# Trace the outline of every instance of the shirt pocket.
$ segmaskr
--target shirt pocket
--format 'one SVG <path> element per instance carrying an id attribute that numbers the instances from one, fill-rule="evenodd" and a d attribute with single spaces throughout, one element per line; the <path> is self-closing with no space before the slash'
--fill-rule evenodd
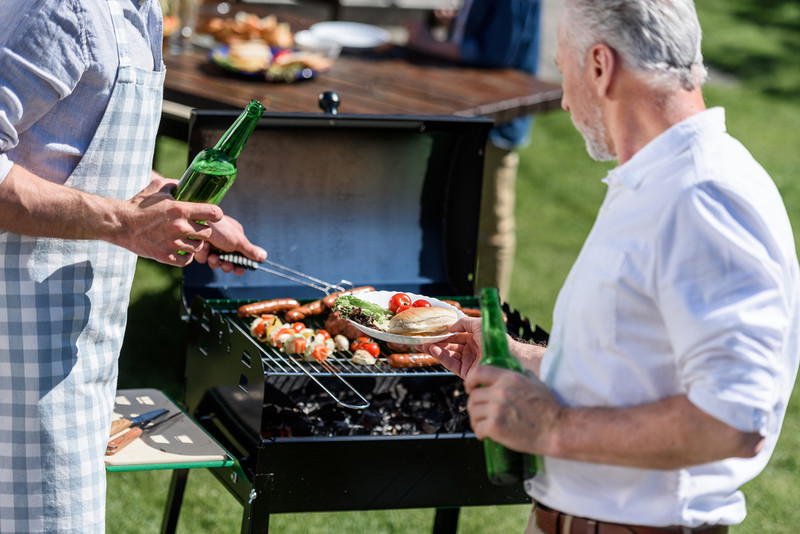
<path id="1" fill-rule="evenodd" d="M 616 345 L 619 319 L 619 298 L 621 271 L 625 255 L 618 249 L 606 246 L 590 245 L 585 247 L 577 261 L 575 272 L 571 273 L 568 282 L 572 285 L 570 302 L 564 318 L 570 325 L 567 330 L 576 329 L 575 335 L 584 340 L 587 345 L 607 349 Z"/>

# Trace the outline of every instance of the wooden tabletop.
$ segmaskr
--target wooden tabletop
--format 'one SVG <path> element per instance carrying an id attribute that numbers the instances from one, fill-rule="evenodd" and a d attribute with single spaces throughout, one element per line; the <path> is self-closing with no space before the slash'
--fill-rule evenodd
<path id="1" fill-rule="evenodd" d="M 178 56 L 166 54 L 165 100 L 191 107 L 242 109 L 251 99 L 259 100 L 274 112 L 320 112 L 318 97 L 321 92 L 334 91 L 340 96 L 339 112 L 345 114 L 489 116 L 499 125 L 522 115 L 558 108 L 562 92 L 559 85 L 542 81 L 523 72 L 514 70 L 470 68 L 438 62 L 417 56 L 400 47 L 392 47 L 386 51 L 366 54 L 342 54 L 331 69 L 310 79 L 291 83 L 277 83 L 227 72 L 210 61 L 206 50 L 196 50 L 188 54 Z"/>

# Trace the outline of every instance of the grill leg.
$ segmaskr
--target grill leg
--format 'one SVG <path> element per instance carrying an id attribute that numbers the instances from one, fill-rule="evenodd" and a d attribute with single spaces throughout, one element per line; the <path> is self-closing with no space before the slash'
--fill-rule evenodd
<path id="1" fill-rule="evenodd" d="M 175 469 L 172 476 L 169 489 L 165 512 L 162 522 L 161 534 L 175 534 L 178 520 L 186 485 L 189 469 Z"/>
<path id="2" fill-rule="evenodd" d="M 254 485 L 251 491 L 249 500 L 244 503 L 244 508 L 241 534 L 267 534 L 269 529 L 269 497 L 272 486 L 272 474 L 256 475 L 254 478 Z"/>
<path id="3" fill-rule="evenodd" d="M 433 529 L 433 534 L 456 534 L 457 530 L 460 508 L 456 507 L 457 508 L 437 508 L 436 511 Z"/>

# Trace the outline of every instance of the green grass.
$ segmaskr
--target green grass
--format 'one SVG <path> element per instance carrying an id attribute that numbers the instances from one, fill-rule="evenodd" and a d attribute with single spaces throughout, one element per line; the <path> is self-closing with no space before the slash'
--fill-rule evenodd
<path id="1" fill-rule="evenodd" d="M 773 177 L 783 195 L 796 233 L 800 232 L 800 105 L 800 2 L 772 0 L 699 0 L 697 6 L 704 29 L 704 55 L 714 70 L 705 92 L 708 105 L 726 107 L 729 131 L 742 141 Z M 546 329 L 551 327 L 551 312 L 558 291 L 594 219 L 606 189 L 600 181 L 611 165 L 594 163 L 586 156 L 582 140 L 565 112 L 554 112 L 537 117 L 530 146 L 522 151 L 518 187 L 518 250 L 509 303 Z M 157 387 L 180 398 L 183 363 L 183 332 L 180 320 L 179 270 L 140 260 L 130 310 L 130 327 L 121 358 L 120 387 Z M 777 449 L 764 473 L 744 487 L 749 515 L 742 525 L 732 528 L 736 534 L 795 533 L 800 522 L 800 456 L 800 395 L 794 394 Z M 169 472 L 109 473 L 108 528 L 109 534 L 158 532 L 169 480 Z M 333 532 L 410 533 L 431 531 L 433 510 L 405 510 L 275 515 L 271 520 L 271 531 L 288 534 Z M 205 470 L 192 471 L 177 532 L 238 533 L 242 509 L 217 481 Z M 527 519 L 528 506 L 464 508 L 459 524 L 459 533 L 522 532 Z M 162 139 L 155 167 L 166 175 L 178 178 L 186 164 L 186 145 Z"/>

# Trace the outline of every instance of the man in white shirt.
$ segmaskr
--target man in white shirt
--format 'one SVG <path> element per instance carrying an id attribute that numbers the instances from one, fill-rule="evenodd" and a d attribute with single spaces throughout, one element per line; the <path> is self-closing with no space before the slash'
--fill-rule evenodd
<path id="1" fill-rule="evenodd" d="M 584 532 L 652 534 L 672 532 L 723 532 L 746 517 L 740 486 L 761 473 L 774 449 L 798 369 L 800 320 L 798 284 L 800 277 L 791 226 L 774 183 L 743 147 L 726 133 L 723 109 L 706 109 L 700 88 L 705 76 L 700 49 L 701 32 L 692 0 L 568 0 L 560 23 L 556 61 L 563 75 L 563 109 L 568 110 L 595 160 L 618 159 L 619 164 L 605 179 L 609 189 L 593 228 L 557 299 L 548 349 L 511 341 L 511 348 L 536 378 L 480 365 L 480 321 L 465 319 L 452 328 L 461 332 L 445 342 L 424 347 L 465 380 L 473 429 L 480 440 L 488 436 L 510 448 L 544 456 L 544 469 L 525 485 L 537 505 L 528 532 Z"/>

